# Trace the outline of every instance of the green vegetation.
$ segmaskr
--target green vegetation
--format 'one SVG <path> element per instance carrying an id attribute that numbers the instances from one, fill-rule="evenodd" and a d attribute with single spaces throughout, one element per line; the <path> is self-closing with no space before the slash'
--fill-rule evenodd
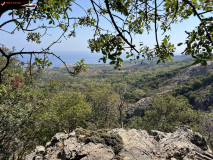
<path id="1" fill-rule="evenodd" d="M 206 66 L 208 60 L 213 60 L 212 54 L 213 38 L 213 31 L 212 22 L 213 18 L 211 14 L 213 5 L 212 1 L 202 0 L 190 1 L 186 0 L 178 1 L 174 0 L 158 2 L 157 0 L 147 0 L 143 1 L 133 0 L 101 0 L 97 2 L 93 0 L 88 1 L 87 7 L 81 5 L 80 1 L 67 0 L 63 1 L 49 0 L 41 0 L 36 3 L 36 8 L 22 7 L 23 4 L 11 6 L 9 13 L 13 20 L 9 19 L 4 22 L 0 25 L 0 29 L 13 22 L 17 27 L 15 30 L 27 32 L 26 39 L 27 42 L 33 42 L 39 44 L 43 42 L 48 34 L 47 30 L 55 28 L 57 31 L 62 31 L 61 36 L 44 48 L 41 48 L 40 51 L 23 51 L 17 52 L 13 51 L 10 55 L 1 48 L 0 51 L 3 57 L 8 63 L 4 64 L 4 68 L 0 69 L 0 74 L 7 68 L 11 58 L 17 55 L 28 54 L 32 56 L 34 54 L 44 54 L 44 58 L 40 59 L 36 56 L 35 59 L 39 64 L 41 62 L 46 65 L 50 64 L 45 56 L 51 54 L 63 62 L 58 56 L 51 52 L 52 46 L 63 38 L 72 38 L 77 36 L 78 28 L 83 27 L 92 31 L 93 37 L 88 40 L 88 48 L 93 52 L 99 52 L 104 56 L 99 60 L 105 63 L 108 59 L 115 69 L 121 69 L 123 61 L 120 55 L 124 54 L 128 58 L 134 59 L 147 58 L 150 60 L 157 57 L 157 63 L 168 61 L 171 62 L 177 47 L 184 44 L 187 46 L 181 54 L 189 55 L 194 59 L 194 63 L 199 63 Z M 196 27 L 189 31 L 185 31 L 187 37 L 174 45 L 171 41 L 172 35 L 170 31 L 176 24 L 187 20 L 193 16 L 198 21 Z M 140 36 L 154 31 L 153 39 L 156 43 L 149 46 L 143 42 L 137 42 L 131 37 Z M 70 73 L 76 74 L 86 69 L 83 58 Z M 10 7 L 0 12 L 2 15 Z M 4 29 L 1 31 L 15 33 Z M 73 10 L 78 10 L 77 15 Z M 158 34 L 162 34 L 161 38 Z M 15 11 L 10 10 L 16 9 Z M 78 9 L 74 7 L 79 7 Z"/>
<path id="2" fill-rule="evenodd" d="M 118 154 L 123 148 L 123 141 L 120 135 L 112 133 L 108 133 L 109 130 L 100 130 L 92 131 L 87 129 L 87 130 L 80 128 L 79 128 L 75 130 L 75 132 L 77 135 L 78 136 L 84 136 L 81 138 L 79 138 L 80 141 L 85 143 L 86 144 L 91 142 L 96 144 L 99 143 L 112 147 L 113 150 L 115 154 Z"/>
<path id="3" fill-rule="evenodd" d="M 106 131 L 114 128 L 119 127 L 123 124 L 125 128 L 145 129 L 149 131 L 153 129 L 170 132 L 177 126 L 185 124 L 190 126 L 192 129 L 201 133 L 206 137 L 210 146 L 213 146 L 212 119 L 212 74 L 207 72 L 205 76 L 199 75 L 191 77 L 186 81 L 181 81 L 179 85 L 173 85 L 184 69 L 187 70 L 191 61 L 190 59 L 186 60 L 176 61 L 170 64 L 160 64 L 158 68 L 154 63 L 147 68 L 145 72 L 138 72 L 144 69 L 143 66 L 133 65 L 129 66 L 125 73 L 115 71 L 105 66 L 106 72 L 100 72 L 93 75 L 83 73 L 75 77 L 71 77 L 61 69 L 43 69 L 38 66 L 34 65 L 31 73 L 33 82 L 30 75 L 29 67 L 16 59 L 13 59 L 8 69 L 4 72 L 3 81 L 0 88 L 1 99 L 0 106 L 0 132 L 1 152 L 2 159 L 6 159 L 11 156 L 22 157 L 31 151 L 36 145 L 40 144 L 44 145 L 56 132 L 71 132 L 75 130 L 78 136 L 78 132 L 86 136 L 81 140 L 85 143 L 93 142 L 100 143 L 111 146 L 117 154 L 122 148 L 122 142 L 117 135 L 109 135 Z M 128 120 L 125 114 L 126 108 L 130 105 L 144 97 L 153 96 L 154 100 L 150 108 L 144 109 L 142 117 L 134 116 Z M 156 96 L 156 94 L 166 90 L 172 90 L 165 94 Z M 128 71 L 135 67 L 140 70 L 128 72 Z M 93 67 L 92 72 L 98 70 L 99 66 Z M 77 128 L 79 127 L 84 129 L 80 132 Z M 206 98 L 199 99 L 204 94 Z"/>
<path id="4" fill-rule="evenodd" d="M 108 66 L 103 67 L 100 72 L 99 69 L 103 65 L 95 65 L 89 66 L 87 73 L 83 73 L 74 77 L 70 77 L 66 70 L 62 68 L 57 68 L 49 69 L 42 74 L 41 78 L 44 82 L 49 79 L 54 79 L 60 82 L 60 83 L 64 83 L 64 88 L 70 88 L 76 91 L 88 90 L 89 86 L 94 86 L 94 84 L 101 86 L 105 84 L 112 84 L 112 88 L 116 84 L 125 84 L 128 91 L 125 96 L 125 102 L 135 102 L 144 97 L 150 96 L 156 93 L 160 92 L 161 88 L 164 87 L 162 83 L 170 78 L 175 76 L 180 70 L 185 68 L 190 65 L 193 61 L 190 59 L 185 59 L 180 56 L 173 62 L 168 63 L 164 64 L 158 64 L 157 66 L 155 62 L 147 63 L 146 61 L 142 64 L 128 64 L 124 65 L 120 72 L 114 70 Z M 40 83 L 41 87 L 45 87 L 45 84 Z"/>
<path id="5" fill-rule="evenodd" d="M 196 130 L 198 128 L 201 121 L 202 115 L 200 111 L 192 110 L 191 106 L 188 101 L 186 97 L 180 96 L 174 97 L 170 95 L 164 95 L 162 96 L 157 96 L 152 104 L 151 108 L 147 109 L 144 114 L 145 114 L 144 117 L 133 117 L 128 125 L 128 127 L 133 128 L 141 128 L 146 130 L 149 131 L 153 129 L 162 131 L 167 132 L 172 132 L 175 127 L 183 124 L 188 125 L 194 129 Z"/>
<path id="6" fill-rule="evenodd" d="M 84 9 L 77 1 L 69 0 L 62 1 L 48 0 L 40 0 L 35 8 L 17 8 L 9 13 L 13 17 L 0 24 L 0 31 L 13 34 L 20 30 L 27 33 L 26 41 L 40 44 L 50 28 L 60 29 L 62 32 L 61 36 L 47 46 L 36 51 L 25 51 L 15 52 L 15 48 L 11 51 L 4 47 L 4 44 L 0 44 L 0 144 L 0 159 L 21 159 L 37 145 L 46 143 L 56 132 L 70 132 L 79 127 L 92 130 L 101 129 L 109 129 L 122 126 L 124 121 L 124 127 L 152 130 L 157 129 L 164 131 L 170 131 L 178 125 L 186 124 L 205 135 L 209 144 L 213 146 L 212 112 L 213 96 L 213 74 L 208 73 L 191 76 L 184 81 L 184 74 L 192 63 L 199 63 L 205 66 L 209 60 L 213 61 L 212 50 L 213 43 L 212 10 L 213 2 L 205 0 L 192 1 L 186 0 L 178 1 L 174 0 L 158 2 L 154 0 L 110 0 L 102 0 L 98 5 L 95 0 L 90 0 L 91 8 Z M 75 37 L 78 27 L 88 27 L 93 31 L 93 37 L 87 41 L 91 52 L 101 52 L 103 56 L 100 60 L 106 63 L 108 59 L 113 66 L 121 71 L 115 71 L 107 66 L 88 66 L 89 72 L 73 77 L 69 77 L 86 70 L 87 66 L 83 59 L 72 68 L 67 67 L 63 60 L 51 51 L 53 45 L 65 38 Z M 169 41 L 172 36 L 168 31 L 172 29 L 173 24 L 189 19 L 193 15 L 201 22 L 192 30 L 186 32 L 187 38 L 182 40 L 177 46 L 181 46 L 183 43 L 187 46 L 182 54 L 188 55 L 193 58 L 175 62 L 174 54 L 177 47 Z M 137 102 L 142 98 L 151 96 L 155 98 L 150 108 L 146 108 L 143 116 L 127 119 L 125 112 L 128 106 Z M 122 149 L 122 139 L 117 135 L 103 134 L 105 135 L 88 136 L 85 142 L 99 142 L 113 147 L 116 154 Z M 153 31 L 155 36 L 156 44 L 151 47 L 141 42 L 135 42 L 132 37 Z M 48 55 L 53 55 L 64 63 L 64 68 L 45 69 L 52 65 L 48 59 Z M 133 60 L 144 58 L 152 61 L 143 60 L 143 66 L 129 64 L 120 57 L 124 54 Z M 20 62 L 16 56 L 31 55 L 27 64 Z M 83 13 L 73 14 L 73 4 L 81 8 Z M 15 27 L 14 31 L 7 31 L 6 26 L 10 23 L 14 23 Z M 157 96 L 155 95 L 164 91 L 168 91 L 167 95 Z M 113 29 L 109 30 L 108 25 L 103 25 L 107 20 Z M 163 32 L 162 38 L 158 39 L 158 34 Z M 168 61 L 167 65 L 160 63 Z M 36 56 L 41 54 L 43 58 Z M 44 30 L 44 34 L 39 33 Z"/>
<path id="7" fill-rule="evenodd" d="M 198 109 L 206 111 L 209 110 L 212 104 L 212 100 L 208 99 L 202 98 L 202 96 L 211 96 L 213 91 L 212 92 L 213 83 L 212 85 L 213 79 L 213 73 L 209 72 L 206 76 L 199 76 L 195 78 L 184 83 L 181 87 L 177 89 L 175 94 L 178 95 L 183 95 L 188 98 L 190 102 L 194 107 L 194 109 Z"/>

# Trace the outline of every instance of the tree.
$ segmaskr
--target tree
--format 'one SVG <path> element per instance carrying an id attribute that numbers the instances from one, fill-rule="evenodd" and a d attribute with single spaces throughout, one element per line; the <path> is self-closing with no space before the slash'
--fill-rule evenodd
<path id="1" fill-rule="evenodd" d="M 160 95 L 156 97 L 155 98 L 150 108 L 145 111 L 144 117 L 134 117 L 131 119 L 129 124 L 127 124 L 127 127 L 141 128 L 146 130 L 149 131 L 155 129 L 153 130 L 158 130 L 166 132 L 172 132 L 175 127 L 182 125 L 189 125 L 193 129 L 197 131 L 200 131 L 200 126 L 201 122 L 202 114 L 198 111 L 191 109 L 191 105 L 189 103 L 188 99 L 183 96 L 179 96 L 175 97 L 172 96 L 167 94 L 168 95 Z"/>
<path id="2" fill-rule="evenodd" d="M 127 94 L 127 90 L 129 90 L 129 89 L 126 83 L 117 83 L 113 86 L 115 91 L 119 96 L 119 101 L 117 107 L 117 108 L 119 112 L 119 122 L 121 127 L 123 127 L 124 113 L 124 112 L 126 105 Z"/>
<path id="3" fill-rule="evenodd" d="M 33 69 L 31 73 L 34 79 L 33 83 L 31 80 L 31 76 L 29 72 L 29 66 L 22 65 L 18 59 L 12 57 L 10 64 L 4 72 L 3 81 L 0 87 L 0 155 L 0 159 L 23 159 L 25 155 L 31 151 L 36 145 L 40 144 L 44 145 L 55 133 L 64 131 L 69 132 L 79 126 L 84 128 L 88 126 L 86 121 L 90 116 L 91 110 L 90 106 L 86 102 L 85 97 L 78 92 L 68 90 L 61 92 L 61 84 L 56 81 L 51 80 L 45 84 L 46 86 L 42 88 L 41 86 L 37 84 L 36 77 L 39 72 L 39 66 L 31 66 Z M 0 61 L 4 60 L 0 57 Z"/>
<path id="4" fill-rule="evenodd" d="M 24 8 L 8 13 L 14 18 L 8 20 L 0 25 L 0 29 L 4 27 L 9 23 L 15 23 L 16 27 L 13 32 L 5 31 L 13 34 L 17 30 L 22 30 L 28 32 L 27 41 L 33 41 L 37 43 L 41 43 L 42 37 L 45 36 L 46 32 L 49 28 L 60 28 L 63 32 L 59 38 L 44 49 L 37 51 L 24 51 L 14 52 L 9 54 L 0 48 L 0 52 L 6 61 L 0 71 L 0 75 L 7 67 L 11 60 L 11 58 L 17 55 L 27 54 L 31 55 L 30 62 L 32 58 L 32 55 L 37 54 L 53 55 L 63 62 L 66 65 L 64 61 L 50 50 L 53 45 L 58 42 L 64 37 L 72 37 L 76 36 L 76 28 L 81 26 L 93 28 L 94 30 L 94 37 L 88 40 L 89 46 L 92 52 L 100 52 L 104 55 L 100 60 L 106 63 L 106 59 L 110 59 L 110 64 L 115 64 L 115 68 L 120 68 L 123 61 L 120 54 L 126 53 L 126 57 L 131 57 L 134 59 L 145 58 L 152 59 L 153 57 L 157 57 L 159 62 L 171 61 L 175 51 L 175 45 L 170 42 L 170 36 L 167 31 L 172 30 L 172 24 L 181 22 L 194 16 L 201 22 L 192 32 L 186 32 L 188 36 L 185 40 L 185 42 L 179 42 L 178 47 L 184 43 L 187 46 L 183 52 L 183 54 L 190 55 L 195 59 L 195 63 L 200 63 L 205 66 L 207 60 L 213 60 L 212 50 L 213 40 L 213 29 L 212 25 L 213 19 L 211 15 L 213 11 L 213 2 L 209 0 L 173 0 L 169 1 L 145 0 L 103 0 L 98 2 L 94 0 L 88 0 L 92 6 L 86 10 L 78 4 L 79 0 L 67 0 L 63 1 L 47 0 L 38 0 L 34 9 Z M 137 34 L 140 35 L 144 34 L 144 31 L 150 32 L 153 26 L 155 34 L 156 45 L 152 48 L 143 44 L 142 42 L 138 45 L 134 43 L 133 35 Z M 71 13 L 73 5 L 77 5 L 85 15 L 83 16 L 72 17 Z M 79 62 L 71 73 L 75 74 L 86 68 L 83 60 Z M 100 25 L 102 19 L 109 22 L 113 26 L 114 30 L 103 28 Z M 40 26 L 36 26 L 36 20 L 44 21 L 44 24 Z M 164 37 L 160 42 L 158 34 L 163 32 Z M 43 35 L 40 32 L 41 29 L 45 31 Z"/>
<path id="5" fill-rule="evenodd" d="M 37 142 L 36 136 L 37 136 L 34 132 L 35 127 L 37 122 L 32 118 L 38 110 L 44 107 L 44 96 L 42 91 L 34 87 L 30 81 L 31 77 L 28 71 L 28 66 L 24 66 L 20 61 L 13 57 L 10 62 L 9 66 L 4 72 L 3 81 L 0 86 L 0 120 L 1 118 L 0 125 L 0 159 L 8 159 L 12 156 L 14 158 L 21 159 L 26 151 L 33 146 Z M 5 61 L 0 56 L 0 62 Z M 31 75 L 35 78 L 34 72 L 31 72 Z M 32 70 L 38 72 L 36 67 Z M 9 52 L 9 50 L 3 49 L 5 50 Z"/>
<path id="6" fill-rule="evenodd" d="M 147 130 L 154 129 L 163 131 L 170 132 L 172 131 L 174 127 L 181 125 L 188 125 L 196 129 L 197 125 L 200 123 L 201 119 L 201 113 L 198 111 L 192 110 L 190 105 L 188 99 L 182 96 L 173 97 L 170 95 L 166 95 L 168 96 L 159 96 L 155 98 L 151 108 L 150 110 L 145 111 L 144 121 L 148 123 L 145 123 L 145 127 Z"/>
<path id="7" fill-rule="evenodd" d="M 212 149 L 213 147 L 213 113 L 204 113 L 204 117 L 202 122 L 202 126 L 201 124 L 202 128 L 201 133 L 206 136 L 207 141 Z"/>
<path id="8" fill-rule="evenodd" d="M 68 133 L 72 132 L 72 131 L 78 127 L 82 127 L 85 128 L 87 127 L 87 123 L 88 117 L 90 117 L 91 112 L 91 108 L 88 103 L 87 104 L 85 98 L 80 92 L 68 91 L 63 91 L 56 93 L 54 93 L 50 94 L 51 98 L 46 99 L 45 103 L 45 107 L 41 110 L 38 113 L 39 116 L 34 118 L 37 119 L 37 122 L 41 122 L 39 127 L 38 132 L 43 132 L 43 136 L 40 137 L 42 138 L 46 137 L 44 136 L 49 134 L 52 136 L 57 132 L 62 131 Z"/>
<path id="9" fill-rule="evenodd" d="M 60 29 L 63 33 L 59 37 L 44 48 L 36 50 L 22 50 L 18 51 L 5 49 L 4 44 L 0 44 L 0 93 L 1 97 L 0 108 L 0 138 L 1 150 L 0 154 L 4 154 L 0 159 L 5 159 L 12 156 L 22 157 L 26 150 L 31 147 L 39 141 L 45 142 L 45 139 L 39 139 L 41 133 L 46 133 L 44 137 L 48 138 L 54 132 L 62 129 L 59 123 L 49 132 L 40 126 L 47 126 L 48 116 L 53 118 L 56 122 L 63 119 L 66 129 L 64 130 L 73 130 L 70 126 L 70 122 L 76 125 L 73 127 L 85 125 L 84 121 L 77 121 L 77 118 L 86 120 L 86 113 L 81 111 L 82 108 L 86 111 L 90 112 L 90 108 L 84 100 L 84 97 L 79 93 L 66 93 L 61 94 L 52 93 L 54 88 L 49 88 L 49 90 L 45 90 L 32 87 L 34 77 L 36 77 L 39 70 L 51 65 L 48 59 L 47 55 L 53 55 L 63 62 L 69 72 L 74 75 L 87 68 L 83 59 L 75 66 L 73 71 L 70 71 L 66 64 L 61 58 L 51 51 L 51 47 L 55 44 L 60 42 L 64 38 L 75 37 L 77 28 L 82 26 L 94 29 L 94 36 L 87 41 L 91 52 L 101 52 L 104 56 L 99 60 L 105 62 L 109 58 L 110 64 L 114 64 L 116 68 L 120 68 L 123 61 L 120 55 L 124 54 L 128 57 L 133 59 L 146 58 L 150 59 L 157 57 L 159 62 L 171 61 L 175 51 L 175 45 L 170 42 L 170 36 L 167 31 L 172 30 L 172 24 L 182 21 L 194 16 L 200 20 L 200 24 L 191 32 L 186 32 L 188 36 L 185 41 L 178 44 L 179 47 L 183 42 L 187 46 L 183 54 L 190 55 L 195 59 L 195 63 L 199 63 L 206 65 L 206 60 L 212 60 L 213 31 L 212 22 L 213 2 L 209 0 L 201 0 L 197 1 L 181 0 L 161 1 L 160 3 L 155 0 L 100 0 L 99 2 L 95 0 L 90 0 L 91 8 L 85 9 L 78 4 L 79 0 L 66 0 L 62 1 L 50 0 L 37 0 L 35 8 L 21 8 L 17 10 L 9 11 L 11 18 L 0 24 L 0 32 L 6 32 L 8 35 L 17 33 L 17 31 L 23 31 L 28 33 L 26 40 L 40 44 L 50 28 Z M 170 97 L 166 99 L 162 98 L 157 99 L 154 107 L 152 111 L 146 113 L 145 121 L 163 130 L 170 130 L 172 126 L 180 124 L 171 117 L 176 117 L 176 112 L 180 111 L 180 121 L 184 123 L 195 121 L 195 115 L 189 107 L 186 101 L 179 97 L 178 101 Z M 92 102 L 92 109 L 98 128 L 116 126 L 117 118 L 119 114 L 117 107 L 119 103 L 119 96 L 110 88 L 107 86 L 100 90 L 94 91 L 88 99 Z M 136 45 L 132 35 L 143 35 L 144 31 L 151 32 L 152 26 L 155 34 L 156 45 L 152 48 L 141 43 Z M 85 15 L 72 17 L 72 8 L 75 4 Z M 28 64 L 24 64 L 16 59 L 17 55 L 30 55 Z M 49 110 L 51 114 L 43 114 L 47 106 L 53 108 L 55 103 L 57 107 L 57 111 L 61 113 L 59 116 L 54 110 Z M 107 21 L 112 25 L 114 29 L 102 28 L 101 21 Z M 15 29 L 11 31 L 6 28 L 9 23 L 15 23 Z M 165 102 L 168 102 L 174 109 L 166 105 L 167 109 L 163 107 Z M 160 41 L 159 34 L 163 32 L 164 38 Z M 51 94 L 57 94 L 53 96 L 57 101 L 51 101 Z M 62 106 L 66 113 L 60 112 L 63 110 L 58 106 Z M 151 116 L 155 117 L 156 121 L 152 121 Z M 76 102 L 74 98 L 78 98 L 81 101 Z M 159 118 L 158 111 L 162 113 Z M 166 109 L 170 114 L 165 114 Z M 43 58 L 37 56 L 42 54 Z M 1 9 L 5 6 L 0 5 Z M 163 106 L 159 106 L 160 102 Z M 140 125 L 140 118 L 138 122 Z M 155 122 L 162 122 L 157 124 Z"/>
<path id="10" fill-rule="evenodd" d="M 114 128 L 118 126 L 119 118 L 119 113 L 120 113 L 117 107 L 120 105 L 120 99 L 119 95 L 114 92 L 112 86 L 109 84 L 99 83 L 93 84 L 92 83 L 88 85 L 90 85 L 85 92 L 87 99 L 88 103 L 89 103 L 92 109 L 92 116 L 90 120 L 94 125 L 95 123 L 95 127 L 99 129 L 102 128 Z"/>

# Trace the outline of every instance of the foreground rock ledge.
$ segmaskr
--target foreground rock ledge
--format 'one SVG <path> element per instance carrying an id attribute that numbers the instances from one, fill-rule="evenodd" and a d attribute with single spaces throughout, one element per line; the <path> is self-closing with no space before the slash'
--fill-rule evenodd
<path id="1" fill-rule="evenodd" d="M 173 133 L 166 133 L 158 131 L 153 130 L 150 134 L 143 130 L 138 130 L 132 129 L 128 130 L 120 129 L 114 129 L 108 132 L 110 134 L 117 134 L 121 136 L 123 141 L 123 147 L 120 152 L 116 154 L 112 147 L 105 144 L 99 143 L 95 143 L 90 142 L 86 144 L 79 141 L 79 134 L 77 137 L 75 132 L 69 133 L 71 134 L 58 133 L 47 143 L 46 147 L 42 146 L 37 146 L 34 152 L 26 156 L 26 160 L 159 160 L 213 160 L 212 150 L 207 146 L 205 138 L 197 132 L 193 132 L 188 126 L 180 126 L 175 129 Z"/>

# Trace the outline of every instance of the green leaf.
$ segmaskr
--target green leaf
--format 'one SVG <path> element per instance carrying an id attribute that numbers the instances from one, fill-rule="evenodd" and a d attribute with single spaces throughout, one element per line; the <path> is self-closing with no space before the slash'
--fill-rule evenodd
<path id="1" fill-rule="evenodd" d="M 116 62 L 115 61 L 111 61 L 110 64 L 115 64 Z"/>
<path id="2" fill-rule="evenodd" d="M 190 44 L 194 41 L 196 37 L 196 33 L 193 33 L 189 41 Z"/>
<path id="3" fill-rule="evenodd" d="M 180 46 L 184 43 L 178 43 L 177 46 Z"/>
<path id="4" fill-rule="evenodd" d="M 119 58 L 118 60 L 120 63 L 123 62 L 123 59 Z"/>
<path id="5" fill-rule="evenodd" d="M 159 59 L 157 62 L 157 64 L 159 64 L 161 60 Z"/>
<path id="6" fill-rule="evenodd" d="M 206 66 L 207 65 L 207 61 L 203 60 L 202 62 L 201 60 L 201 65 Z"/>

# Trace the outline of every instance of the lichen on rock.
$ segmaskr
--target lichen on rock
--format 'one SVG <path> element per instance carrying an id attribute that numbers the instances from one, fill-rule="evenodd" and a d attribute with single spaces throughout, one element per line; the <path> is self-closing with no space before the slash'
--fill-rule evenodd
<path id="1" fill-rule="evenodd" d="M 161 160 L 202 160 L 213 160 L 212 152 L 206 143 L 205 139 L 200 133 L 194 132 L 187 126 L 182 126 L 175 128 L 174 132 L 166 133 L 154 130 L 149 133 L 147 131 L 141 130 L 132 129 L 126 130 L 117 128 L 110 131 L 105 130 L 91 131 L 82 129 L 78 129 L 71 134 L 67 134 L 61 133 L 55 135 L 45 148 L 41 146 L 37 147 L 35 151 L 26 157 L 26 160 L 34 160 L 37 158 L 44 160 L 53 160 L 57 159 L 66 160 L 123 160 Z"/>

